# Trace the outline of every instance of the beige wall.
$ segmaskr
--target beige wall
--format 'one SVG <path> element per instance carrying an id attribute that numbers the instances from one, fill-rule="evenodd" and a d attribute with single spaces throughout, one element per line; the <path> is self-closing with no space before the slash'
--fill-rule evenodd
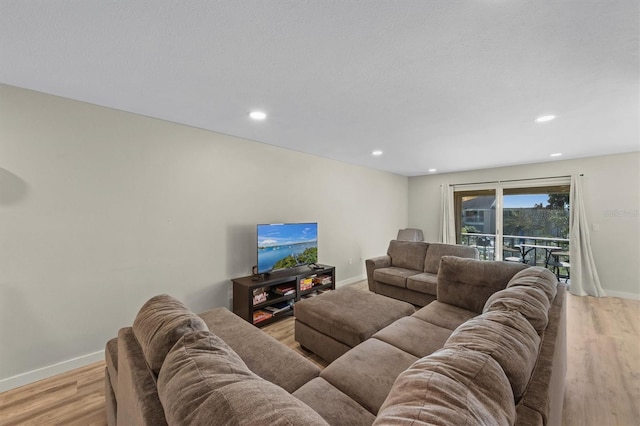
<path id="1" fill-rule="evenodd" d="M 427 241 L 437 241 L 439 234 L 440 212 L 440 185 L 444 183 L 455 184 L 570 175 L 583 173 L 585 205 L 588 220 L 596 230 L 591 230 L 592 247 L 602 285 L 609 295 L 633 298 L 640 298 L 640 201 L 640 152 L 630 153 L 527 165 L 409 178 L 409 226 L 423 228 Z"/>
<path id="2" fill-rule="evenodd" d="M 255 263 L 256 223 L 314 221 L 319 223 L 319 261 L 336 266 L 338 283 L 364 278 L 364 258 L 385 253 L 388 242 L 408 220 L 408 178 L 354 166 L 215 133 L 11 87 L 0 85 L 0 344 L 0 390 L 101 358 L 105 342 L 121 327 L 130 324 L 141 304 L 152 296 L 167 291 L 196 311 L 230 305 L 230 278 L 248 274 Z"/>

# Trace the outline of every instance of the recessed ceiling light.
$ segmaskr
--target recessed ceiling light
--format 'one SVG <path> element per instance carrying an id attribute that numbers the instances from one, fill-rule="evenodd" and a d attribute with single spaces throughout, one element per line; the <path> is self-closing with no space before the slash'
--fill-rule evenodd
<path id="1" fill-rule="evenodd" d="M 557 117 L 554 115 L 543 115 L 545 116 L 540 116 L 535 119 L 536 124 L 537 123 L 541 123 L 551 121 L 555 119 Z"/>
<path id="2" fill-rule="evenodd" d="M 379 150 L 376 150 L 372 151 L 371 155 L 376 156 L 381 156 L 383 153 L 383 151 Z"/>
<path id="3" fill-rule="evenodd" d="M 554 153 L 549 156 L 553 157 L 557 157 L 562 156 L 562 153 Z"/>
<path id="4" fill-rule="evenodd" d="M 249 115 L 252 119 L 257 120 L 264 120 L 266 117 L 266 113 L 265 113 L 261 111 L 251 111 Z"/>
<path id="5" fill-rule="evenodd" d="M 437 171 L 437 169 L 433 168 L 429 169 L 428 168 L 428 172 L 433 173 Z"/>

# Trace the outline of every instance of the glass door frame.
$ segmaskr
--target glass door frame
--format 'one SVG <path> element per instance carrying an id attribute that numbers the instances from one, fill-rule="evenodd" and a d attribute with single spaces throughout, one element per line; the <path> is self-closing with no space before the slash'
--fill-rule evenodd
<path id="1" fill-rule="evenodd" d="M 503 255 L 502 251 L 503 243 L 502 232 L 503 216 L 502 212 L 503 202 L 503 190 L 502 186 L 495 184 L 488 185 L 486 184 L 477 184 L 472 185 L 465 185 L 459 189 L 454 188 L 454 201 L 456 238 L 458 244 L 462 244 L 462 226 L 460 213 L 462 212 L 462 201 L 461 196 L 456 194 L 463 192 L 493 192 L 495 199 L 495 233 L 491 234 L 487 232 L 483 232 L 483 234 L 490 235 L 494 238 L 494 260 L 502 260 Z M 481 194 L 485 196 L 490 194 Z"/>

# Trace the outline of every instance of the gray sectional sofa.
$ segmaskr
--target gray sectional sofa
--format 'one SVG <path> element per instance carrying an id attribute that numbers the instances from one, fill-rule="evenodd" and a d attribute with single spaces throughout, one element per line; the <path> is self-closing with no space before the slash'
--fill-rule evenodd
<path id="1" fill-rule="evenodd" d="M 443 256 L 455 256 L 463 258 L 479 259 L 478 249 L 469 246 L 448 244 L 391 240 L 386 255 L 365 260 L 369 289 L 373 292 L 411 303 L 417 306 L 425 306 L 436 299 L 437 283 L 437 277 L 440 260 Z"/>
<path id="2" fill-rule="evenodd" d="M 292 350 L 221 307 L 196 316 L 179 302 L 167 295 L 156 296 L 142 307 L 132 327 L 122 328 L 117 338 L 107 342 L 107 411 L 110 425 L 236 425 L 269 424 L 308 425 L 422 425 L 426 424 L 559 425 L 561 418 L 566 360 L 565 288 L 549 270 L 514 263 L 481 261 L 444 256 L 438 269 L 437 300 L 387 326 L 337 359 L 322 371 Z"/>

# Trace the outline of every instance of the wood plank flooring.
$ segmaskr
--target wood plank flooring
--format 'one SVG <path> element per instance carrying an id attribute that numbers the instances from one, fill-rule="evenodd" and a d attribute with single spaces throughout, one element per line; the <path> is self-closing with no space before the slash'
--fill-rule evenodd
<path id="1" fill-rule="evenodd" d="M 616 298 L 602 298 L 569 296 L 567 300 L 567 342 L 568 360 L 563 418 L 564 425 L 640 425 L 640 301 Z"/>
<path id="2" fill-rule="evenodd" d="M 0 426 L 27 425 L 72 425 L 76 426 L 101 425 L 106 425 L 105 403 L 104 396 L 104 362 L 99 362 L 90 365 L 0 394 Z"/>
<path id="3" fill-rule="evenodd" d="M 563 424 L 568 426 L 579 425 L 607 426 L 620 425 L 627 426 L 640 425 L 640 301 L 615 298 L 605 298 L 579 297 L 568 295 L 567 302 L 568 326 L 568 366 L 563 417 Z M 0 394 L 0 426 L 27 425 L 43 425 L 102 426 L 107 424 L 104 409 L 104 362 L 100 362 Z M 295 341 L 293 333 L 293 316 L 268 326 L 263 330 L 321 367 L 326 366 L 326 362 L 313 354 L 303 351 Z"/>

